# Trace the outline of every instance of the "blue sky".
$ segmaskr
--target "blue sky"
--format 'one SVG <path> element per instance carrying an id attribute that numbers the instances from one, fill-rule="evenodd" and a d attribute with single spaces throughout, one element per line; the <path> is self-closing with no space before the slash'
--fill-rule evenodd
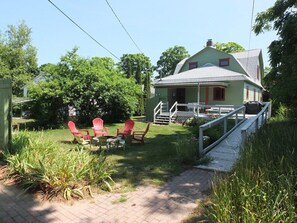
<path id="1" fill-rule="evenodd" d="M 215 42 L 237 42 L 248 50 L 249 46 L 250 27 L 253 1 L 249 0 L 178 0 L 151 0 L 147 1 L 125 0 L 109 0 L 109 2 L 133 38 L 145 55 L 149 57 L 154 65 L 165 50 L 175 45 L 180 45 L 185 47 L 191 55 L 199 51 L 205 46 L 207 39 L 211 39 Z M 75 46 L 79 47 L 78 54 L 84 57 L 102 56 L 112 56 L 99 46 L 74 25 L 46 0 L 13 0 L 1 2 L 0 13 L 0 32 L 7 30 L 7 25 L 17 25 L 23 20 L 32 30 L 32 45 L 38 49 L 38 61 L 39 65 L 46 63 L 57 63 L 64 54 Z M 95 38 L 99 42 L 120 58 L 124 53 L 140 53 L 120 25 L 108 6 L 105 0 L 77 0 L 73 1 L 67 0 L 51 0 L 62 10 Z M 263 50 L 264 65 L 268 66 L 267 48 L 271 41 L 277 38 L 274 32 L 268 32 L 259 36 L 251 35 L 250 49 L 259 48 Z M 255 8 L 254 15 L 272 6 L 275 1 L 269 0 L 255 0 Z M 112 58 L 117 62 L 119 60 Z"/>

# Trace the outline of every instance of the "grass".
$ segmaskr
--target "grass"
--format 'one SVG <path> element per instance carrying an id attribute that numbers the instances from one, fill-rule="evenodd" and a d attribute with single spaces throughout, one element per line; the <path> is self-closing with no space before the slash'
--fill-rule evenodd
<path id="1" fill-rule="evenodd" d="M 277 119 L 277 121 L 271 121 L 266 126 L 262 127 L 255 137 L 250 139 L 243 151 L 240 159 L 232 173 L 213 186 L 213 193 L 211 197 L 211 203 L 207 210 L 209 219 L 213 222 L 295 222 L 297 219 L 297 214 L 296 210 L 297 204 L 297 130 L 296 123 L 292 123 L 284 120 Z"/>
<path id="2" fill-rule="evenodd" d="M 112 170 L 111 177 L 115 183 L 112 190 L 119 192 L 125 192 L 133 190 L 136 186 L 149 183 L 149 184 L 160 185 L 164 184 L 169 178 L 178 174 L 188 167 L 180 162 L 176 150 L 176 145 L 180 136 L 188 136 L 191 134 L 188 128 L 178 125 L 173 124 L 168 126 L 163 126 L 151 125 L 150 129 L 146 137 L 144 146 L 136 141 L 130 145 L 126 145 L 125 149 L 112 149 L 105 154 L 106 162 L 111 165 Z M 98 153 L 94 153 L 88 145 L 82 150 L 77 150 L 77 144 L 72 143 L 73 137 L 68 128 L 56 129 L 40 131 L 28 131 L 32 140 L 38 139 L 39 142 L 44 142 L 37 146 L 48 153 L 55 154 L 61 158 L 66 157 L 70 150 L 75 153 L 82 153 L 89 158 L 94 157 L 98 158 Z M 109 135 L 116 135 L 116 128 L 123 127 L 123 123 L 106 124 L 109 129 Z M 73 186 L 63 187 L 67 196 L 70 192 L 67 188 L 81 188 L 88 185 L 88 180 L 82 179 L 82 186 Z M 146 128 L 146 123 L 140 120 L 135 120 L 135 130 L 142 130 Z M 71 166 L 80 161 L 74 160 L 71 165 L 63 164 L 67 166 Z M 53 142 L 53 146 L 49 146 L 48 142 Z M 46 159 L 40 163 L 49 163 Z M 46 169 L 53 169 L 47 165 Z M 35 164 L 40 167 L 42 166 L 39 163 Z M 79 196 L 81 192 L 75 191 Z M 82 126 L 76 126 L 79 128 L 85 128 Z M 47 157 L 48 155 L 44 153 L 43 156 Z M 69 170 L 70 176 L 73 172 Z M 88 129 L 92 135 L 91 129 Z M 88 162 L 87 160 L 82 162 Z M 74 178 L 72 181 L 75 182 Z M 69 159 L 69 157 L 64 159 Z"/>

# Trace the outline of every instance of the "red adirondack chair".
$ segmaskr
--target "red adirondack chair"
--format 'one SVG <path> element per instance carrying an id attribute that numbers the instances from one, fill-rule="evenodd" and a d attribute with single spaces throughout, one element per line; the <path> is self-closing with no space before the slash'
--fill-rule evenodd
<path id="1" fill-rule="evenodd" d="M 117 136 L 122 135 L 122 136 L 126 136 L 131 135 L 132 131 L 134 127 L 134 121 L 130 119 L 129 119 L 125 121 L 124 127 L 123 129 L 117 128 Z"/>
<path id="2" fill-rule="evenodd" d="M 94 134 L 94 136 L 107 136 L 108 134 L 108 128 L 103 126 L 104 122 L 101 118 L 95 118 L 94 120 L 93 118 L 92 124 L 93 122 L 93 127 L 92 127 Z"/>
<path id="3" fill-rule="evenodd" d="M 91 138 L 89 134 L 89 131 L 84 129 L 82 129 L 78 130 L 76 127 L 75 123 L 73 121 L 69 121 L 68 123 L 68 127 L 72 134 L 73 134 L 74 138 L 73 142 L 78 142 L 79 140 L 77 139 L 89 140 Z"/>
<path id="4" fill-rule="evenodd" d="M 133 131 L 132 138 L 132 140 L 135 140 L 141 142 L 143 145 L 144 143 L 144 138 L 148 131 L 149 131 L 150 123 L 148 123 L 146 129 L 143 131 Z"/>

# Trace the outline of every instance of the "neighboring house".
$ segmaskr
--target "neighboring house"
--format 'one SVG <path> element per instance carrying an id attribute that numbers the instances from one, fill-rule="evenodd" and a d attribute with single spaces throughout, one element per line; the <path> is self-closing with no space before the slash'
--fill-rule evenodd
<path id="1" fill-rule="evenodd" d="M 24 97 L 28 97 L 28 87 L 33 84 L 37 83 L 46 79 L 47 73 L 43 72 L 40 72 L 40 74 L 33 78 L 31 82 L 31 83 L 25 85 L 23 89 L 23 95 Z"/>

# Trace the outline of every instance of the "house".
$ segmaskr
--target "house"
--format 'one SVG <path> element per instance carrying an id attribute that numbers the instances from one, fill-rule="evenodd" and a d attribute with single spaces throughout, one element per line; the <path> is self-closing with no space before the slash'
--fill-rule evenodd
<path id="1" fill-rule="evenodd" d="M 23 88 L 23 97 L 27 98 L 28 96 L 28 88 L 30 85 L 38 83 L 38 82 L 46 80 L 46 76 L 49 74 L 46 73 L 41 71 L 40 74 L 33 78 L 31 82 L 30 83 L 25 85 Z"/>
<path id="2" fill-rule="evenodd" d="M 261 82 L 264 74 L 262 53 L 260 49 L 251 50 L 235 53 L 226 53 L 215 49 L 212 45 L 212 41 L 208 40 L 206 47 L 192 56 L 181 61 L 177 65 L 174 74 L 166 77 L 155 80 L 154 84 L 155 90 L 155 97 L 149 100 L 147 104 L 147 111 L 148 119 L 152 119 L 151 114 L 159 101 L 168 102 L 169 108 L 176 102 L 183 104 L 193 103 L 207 105 L 232 105 L 239 106 L 248 101 L 262 101 L 262 92 L 263 88 Z"/>

